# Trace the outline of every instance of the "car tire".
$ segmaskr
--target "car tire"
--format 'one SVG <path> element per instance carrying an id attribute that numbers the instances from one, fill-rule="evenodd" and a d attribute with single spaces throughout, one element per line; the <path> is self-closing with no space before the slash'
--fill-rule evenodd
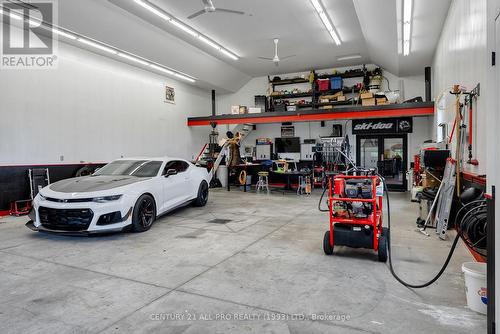
<path id="1" fill-rule="evenodd" d="M 134 207 L 132 218 L 132 232 L 144 232 L 150 229 L 154 222 L 156 218 L 156 205 L 153 197 L 147 194 L 144 194 L 138 199 Z"/>
<path id="2" fill-rule="evenodd" d="M 206 181 L 202 181 L 199 187 L 197 195 L 197 198 L 194 200 L 193 205 L 197 207 L 201 207 L 205 206 L 208 200 L 209 189 L 209 185 Z"/>

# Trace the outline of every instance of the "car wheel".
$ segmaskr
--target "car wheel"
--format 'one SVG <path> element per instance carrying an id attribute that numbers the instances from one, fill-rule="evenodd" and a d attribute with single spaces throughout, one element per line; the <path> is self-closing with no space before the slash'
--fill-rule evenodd
<path id="1" fill-rule="evenodd" d="M 193 204 L 197 207 L 201 207 L 205 206 L 208 200 L 209 191 L 209 187 L 207 182 L 203 180 L 201 184 L 200 184 L 197 196 Z"/>
<path id="2" fill-rule="evenodd" d="M 132 219 L 132 231 L 137 232 L 143 232 L 149 230 L 154 222 L 156 217 L 156 210 L 154 198 L 149 195 L 143 194 L 137 201 L 134 208 Z"/>

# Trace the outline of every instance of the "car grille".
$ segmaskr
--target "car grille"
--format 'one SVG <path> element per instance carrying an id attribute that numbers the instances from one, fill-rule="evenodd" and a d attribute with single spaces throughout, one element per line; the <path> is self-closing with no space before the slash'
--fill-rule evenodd
<path id="1" fill-rule="evenodd" d="M 40 207 L 38 212 L 42 226 L 48 229 L 70 231 L 80 231 L 87 230 L 93 218 L 93 212 L 89 209 L 56 209 L 44 207 Z"/>
<path id="2" fill-rule="evenodd" d="M 64 203 L 78 203 L 87 202 L 91 202 L 94 200 L 91 198 L 73 199 L 58 199 L 49 197 L 45 197 L 45 200 L 53 202 Z"/>

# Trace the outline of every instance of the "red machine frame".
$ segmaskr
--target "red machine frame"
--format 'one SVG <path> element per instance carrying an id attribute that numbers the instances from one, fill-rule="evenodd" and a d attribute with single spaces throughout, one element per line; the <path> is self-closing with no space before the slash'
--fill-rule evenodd
<path id="1" fill-rule="evenodd" d="M 333 177 L 329 176 L 329 196 L 328 203 L 330 220 L 329 218 L 330 230 L 330 246 L 334 248 L 334 224 L 337 223 L 357 225 L 366 225 L 373 226 L 373 250 L 378 252 L 379 246 L 379 239 L 382 234 L 382 224 L 383 220 L 382 211 L 382 196 L 377 196 L 377 182 L 382 182 L 378 176 L 346 175 L 337 175 Z M 357 202 L 372 203 L 372 214 L 366 218 L 343 218 L 334 216 L 333 205 L 334 202 Z M 352 198 L 342 198 L 344 181 L 348 179 L 370 179 L 372 182 L 372 199 Z M 334 185 L 332 188 L 332 178 L 334 178 Z M 340 197 L 333 197 L 336 195 Z"/>

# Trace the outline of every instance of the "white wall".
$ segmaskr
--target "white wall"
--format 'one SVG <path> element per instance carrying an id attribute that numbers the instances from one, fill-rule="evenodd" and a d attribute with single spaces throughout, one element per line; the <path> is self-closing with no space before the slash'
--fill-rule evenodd
<path id="1" fill-rule="evenodd" d="M 469 90 L 475 87 L 480 82 L 482 86 L 481 94 L 477 102 L 475 125 L 473 129 L 476 134 L 474 138 L 473 153 L 479 162 L 479 166 L 475 167 L 464 163 L 465 169 L 481 174 L 486 173 L 487 159 L 487 136 L 483 134 L 487 126 L 487 110 L 486 106 L 487 96 L 487 65 L 490 60 L 487 50 L 487 0 L 454 0 L 450 7 L 436 51 L 433 63 L 433 91 L 435 99 L 443 92 L 449 91 L 452 85 L 457 84 L 464 86 Z M 436 101 L 437 107 L 435 121 L 436 125 L 443 122 L 449 123 L 449 132 L 452 128 L 455 112 L 455 97 L 446 93 L 441 101 Z M 468 155 L 467 149 L 464 154 Z M 440 140 L 439 135 L 435 134 Z"/>
<path id="2" fill-rule="evenodd" d="M 30 164 L 61 163 L 60 156 L 64 156 L 64 163 L 109 161 L 122 156 L 158 156 L 169 155 L 190 159 L 200 151 L 208 132 L 202 128 L 190 128 L 186 126 L 188 116 L 201 116 L 211 113 L 211 96 L 210 92 L 65 44 L 59 43 L 59 68 L 51 70 L 0 70 L 0 164 Z M 176 105 L 164 103 L 164 85 L 175 87 Z"/>

